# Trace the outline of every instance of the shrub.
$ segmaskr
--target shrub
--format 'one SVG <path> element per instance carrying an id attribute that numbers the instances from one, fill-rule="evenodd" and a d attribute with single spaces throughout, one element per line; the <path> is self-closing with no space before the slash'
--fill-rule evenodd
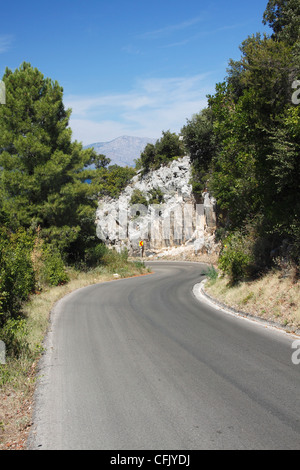
<path id="1" fill-rule="evenodd" d="M 148 207 L 148 201 L 145 195 L 141 190 L 137 189 L 135 189 L 132 194 L 130 201 L 130 205 L 142 205 Z"/>
<path id="2" fill-rule="evenodd" d="M 8 318 L 4 325 L 0 330 L 0 339 L 5 343 L 6 351 L 7 356 L 11 357 L 19 358 L 22 356 L 27 356 L 29 351 L 29 345 L 27 340 L 28 334 L 28 329 L 26 319 L 20 317 L 16 318 Z"/>
<path id="3" fill-rule="evenodd" d="M 102 264 L 106 266 L 109 272 L 123 274 L 119 271 L 124 270 L 128 271 L 128 250 L 126 249 L 122 250 L 122 252 L 118 252 L 114 249 L 107 249 L 107 250 L 102 259 Z"/>
<path id="4" fill-rule="evenodd" d="M 141 170 L 142 175 L 144 175 L 150 171 L 157 169 L 163 165 L 167 165 L 171 161 L 184 155 L 184 150 L 178 135 L 169 131 L 163 131 L 161 139 L 154 144 L 147 144 L 139 159 L 136 162 L 137 168 Z"/>
<path id="5" fill-rule="evenodd" d="M 22 302 L 27 299 L 30 293 L 34 290 L 35 284 L 35 276 L 31 256 L 34 241 L 32 236 L 24 230 L 20 230 L 14 234 L 10 234 L 5 231 L 1 231 L 0 254 L 0 313 L 4 314 L 3 320 L 18 313 Z"/>
<path id="6" fill-rule="evenodd" d="M 145 267 L 145 263 L 143 261 L 137 260 L 138 261 L 134 261 L 133 263 L 135 267 L 141 270 L 143 270 Z"/>
<path id="7" fill-rule="evenodd" d="M 150 193 L 150 197 L 149 204 L 151 205 L 160 204 L 164 202 L 164 195 L 160 188 L 154 189 L 154 188 L 148 193 Z"/>
<path id="8" fill-rule="evenodd" d="M 103 258 L 107 255 L 108 251 L 108 249 L 104 243 L 100 243 L 95 246 L 87 249 L 85 253 L 85 265 L 89 268 L 97 266 L 103 263 Z"/>
<path id="9" fill-rule="evenodd" d="M 53 286 L 64 284 L 69 281 L 69 277 L 66 272 L 64 264 L 59 250 L 51 245 L 47 245 L 43 251 L 43 266 L 41 272 L 42 281 L 47 284 Z"/>
<path id="10" fill-rule="evenodd" d="M 235 284 L 245 278 L 251 273 L 254 259 L 252 252 L 253 247 L 250 242 L 247 244 L 247 238 L 236 231 L 225 240 L 225 241 L 223 250 L 219 258 L 219 267 L 223 272 L 229 276 L 230 282 L 231 284 Z"/>
<path id="11" fill-rule="evenodd" d="M 218 277 L 218 273 L 214 266 L 210 266 L 205 274 L 206 276 L 209 280 L 212 283 L 216 281 Z"/>

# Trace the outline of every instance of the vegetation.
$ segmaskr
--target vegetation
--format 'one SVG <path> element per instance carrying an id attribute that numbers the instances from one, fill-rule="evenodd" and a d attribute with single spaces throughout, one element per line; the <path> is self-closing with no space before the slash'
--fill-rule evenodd
<path id="1" fill-rule="evenodd" d="M 215 94 L 208 96 L 208 107 L 188 121 L 182 130 L 187 151 L 191 154 L 193 169 L 193 185 L 195 192 L 201 193 L 206 186 L 217 200 L 219 215 L 219 234 L 223 243 L 223 248 L 220 258 L 220 269 L 229 276 L 233 284 L 246 277 L 262 274 L 271 267 L 276 257 L 289 258 L 294 265 L 299 266 L 300 243 L 300 186 L 299 182 L 300 126 L 300 108 L 292 103 L 293 82 L 300 77 L 300 55 L 299 1 L 294 0 L 269 0 L 263 20 L 273 28 L 273 36 L 256 34 L 247 38 L 241 45 L 241 58 L 238 62 L 230 60 L 225 81 L 216 85 Z"/>
<path id="2" fill-rule="evenodd" d="M 292 283 L 290 277 L 281 274 L 282 272 L 274 269 L 251 282 L 241 282 L 234 285 L 230 284 L 227 276 L 219 276 L 215 281 L 208 280 L 205 289 L 212 297 L 217 299 L 222 303 L 241 312 L 269 321 L 274 322 L 279 325 L 284 326 L 291 332 L 299 332 L 300 326 L 300 283 Z"/>
<path id="3" fill-rule="evenodd" d="M 290 323 L 299 329 L 299 266 L 300 244 L 300 107 L 292 101 L 293 83 L 300 78 L 300 0 L 269 0 L 262 21 L 273 29 L 271 36 L 255 34 L 242 41 L 240 61 L 229 60 L 226 79 L 216 85 L 215 94 L 208 96 L 208 107 L 192 117 L 181 130 L 185 145 L 176 134 L 164 131 L 155 144 L 148 144 L 137 161 L 135 169 L 113 165 L 105 155 L 97 155 L 93 149 L 84 150 L 81 143 L 73 141 L 69 121 L 71 113 L 63 104 L 63 90 L 57 82 L 43 76 L 41 72 L 25 62 L 13 72 L 7 68 L 3 77 L 6 89 L 6 104 L 0 107 L 0 338 L 6 345 L 7 363 L 0 368 L 0 386 L 12 386 L 17 389 L 18 380 L 30 387 L 33 382 L 31 373 L 35 361 L 42 349 L 42 341 L 47 325 L 48 313 L 56 300 L 74 288 L 112 278 L 116 272 L 121 277 L 145 273 L 144 263 L 129 263 L 127 252 L 119 253 L 109 250 L 97 239 L 94 223 L 98 197 L 117 197 L 138 170 L 144 175 L 187 153 L 191 155 L 193 192 L 200 196 L 206 187 L 216 199 L 218 207 L 218 239 L 223 243 L 218 266 L 224 275 L 221 279 L 213 266 L 207 272 L 212 293 L 221 292 L 221 299 L 239 308 L 259 309 L 262 301 L 266 306 L 262 314 L 275 318 L 284 310 Z M 163 202 L 163 192 L 154 189 L 148 198 L 137 190 L 132 195 L 131 204 L 159 204 Z M 292 284 L 287 285 L 284 277 L 280 278 L 280 291 L 274 292 L 278 284 L 278 273 L 271 269 L 279 266 L 293 273 Z M 250 293 L 240 280 L 254 278 Z M 4 425 L 0 419 L 0 435 Z"/>
<path id="4" fill-rule="evenodd" d="M 210 282 L 211 285 L 213 285 L 216 281 L 218 277 L 218 272 L 212 264 L 211 266 L 209 266 L 207 270 L 202 273 L 202 274 L 206 276 L 206 277 Z"/>
<path id="5" fill-rule="evenodd" d="M 117 165 L 110 165 L 111 160 L 100 154 L 98 157 L 102 160 L 102 165 L 96 166 L 95 170 L 89 170 L 85 172 L 85 176 L 89 181 L 91 186 L 90 191 L 96 200 L 101 197 L 105 197 L 106 196 L 116 198 L 136 174 L 136 169 L 129 167 L 121 167 Z"/>
<path id="6" fill-rule="evenodd" d="M 149 203 L 151 205 L 158 205 L 163 203 L 164 201 L 164 195 L 160 188 L 154 188 L 149 192 L 150 196 Z"/>
<path id="7" fill-rule="evenodd" d="M 0 326 L 8 317 L 18 313 L 22 301 L 26 299 L 34 288 L 35 283 L 33 266 L 30 255 L 33 247 L 32 237 L 28 236 L 24 230 L 20 230 L 14 234 L 10 234 L 5 230 L 1 229 L 0 252 Z"/>
<path id="8" fill-rule="evenodd" d="M 113 280 L 116 272 L 121 277 L 126 277 L 140 275 L 148 272 L 143 262 L 128 262 L 126 251 L 121 255 L 104 247 L 102 254 L 104 262 L 99 264 L 94 268 L 83 272 L 68 266 L 67 271 L 70 280 L 66 283 L 58 286 L 46 286 L 36 295 L 31 295 L 28 302 L 23 303 L 19 318 L 10 318 L 2 329 L 0 339 L 6 343 L 6 364 L 0 366 L 0 450 L 15 449 L 23 449 L 26 445 L 26 441 L 31 423 L 32 401 L 35 387 L 37 359 L 43 350 L 42 344 L 48 325 L 50 311 L 58 300 L 74 290 L 96 283 Z"/>
<path id="9" fill-rule="evenodd" d="M 194 194 L 201 194 L 206 185 L 208 177 L 212 156 L 216 150 L 216 141 L 213 130 L 213 114 L 211 109 L 203 109 L 200 113 L 193 116 L 181 130 L 185 146 L 190 156 L 192 165 L 192 185 Z"/>
<path id="10" fill-rule="evenodd" d="M 158 168 L 163 165 L 167 165 L 171 161 L 179 157 L 184 155 L 184 150 L 178 135 L 169 131 L 163 131 L 161 139 L 157 140 L 156 144 L 147 144 L 139 159 L 136 160 L 136 169 L 141 171 L 142 174 L 146 174 L 151 170 L 159 169 Z"/>
<path id="11" fill-rule="evenodd" d="M 84 150 L 81 143 L 71 141 L 72 133 L 69 127 L 70 110 L 66 110 L 63 103 L 63 91 L 59 84 L 45 77 L 28 63 L 24 62 L 16 71 L 6 69 L 3 78 L 6 88 L 6 105 L 0 107 L 0 339 L 5 342 L 8 359 L 22 360 L 26 357 L 33 359 L 41 349 L 27 343 L 30 335 L 29 318 L 23 311 L 29 299 L 56 286 L 67 285 L 76 271 L 82 274 L 89 272 L 97 278 L 102 267 L 109 276 L 118 269 L 120 277 L 143 271 L 144 267 L 138 267 L 128 261 L 126 253 L 109 252 L 96 236 L 95 215 L 99 196 L 116 197 L 136 173 L 134 169 L 110 164 L 110 159 L 103 155 L 96 154 L 93 149 Z M 1 375 L 0 380 L 3 385 L 6 376 Z M 1 374 L 8 369 L 1 368 Z"/>
<path id="12" fill-rule="evenodd" d="M 130 201 L 130 205 L 143 205 L 147 207 L 148 207 L 149 203 L 147 198 L 145 194 L 141 190 L 137 189 L 135 189 L 132 194 Z"/>
<path id="13" fill-rule="evenodd" d="M 65 109 L 62 101 L 63 91 L 58 83 L 44 77 L 38 70 L 33 68 L 27 62 L 14 72 L 6 69 L 3 79 L 6 86 L 6 105 L 0 107 L 0 204 L 1 222 L 13 232 L 20 227 L 33 230 L 40 228 L 43 239 L 57 247 L 66 260 L 71 261 L 81 256 L 85 246 L 90 243 L 94 233 L 94 219 L 95 203 L 87 189 L 82 170 L 89 165 L 94 156 L 92 150 L 83 150 L 82 145 L 77 142 L 71 143 L 71 131 L 68 125 L 71 111 Z"/>

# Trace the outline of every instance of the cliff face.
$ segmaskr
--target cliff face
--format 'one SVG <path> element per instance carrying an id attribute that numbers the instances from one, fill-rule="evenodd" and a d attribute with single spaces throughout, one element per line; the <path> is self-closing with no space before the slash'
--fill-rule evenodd
<path id="1" fill-rule="evenodd" d="M 197 252 L 211 253 L 217 249 L 214 241 L 214 233 L 216 226 L 216 217 L 215 202 L 208 193 L 203 193 L 203 200 L 202 204 L 197 204 L 192 193 L 192 188 L 190 184 L 191 168 L 189 157 L 185 156 L 143 176 L 139 174 L 133 178 L 118 199 L 106 198 L 100 200 L 96 216 L 97 236 L 110 247 L 114 247 L 119 251 L 127 247 L 130 255 L 136 256 L 143 255 L 152 257 L 169 247 L 187 247 Z M 136 195 L 137 189 L 143 197 L 143 204 L 133 204 L 132 196 Z M 158 204 L 157 194 L 160 196 Z M 139 245 L 143 241 L 143 248 Z"/>

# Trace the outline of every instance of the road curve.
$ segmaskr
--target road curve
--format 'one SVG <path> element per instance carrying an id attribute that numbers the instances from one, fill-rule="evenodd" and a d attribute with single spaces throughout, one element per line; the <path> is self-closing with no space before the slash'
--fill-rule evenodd
<path id="1" fill-rule="evenodd" d="M 33 430 L 28 442 L 28 449 L 77 450 L 83 449 L 134 450 L 253 449 L 300 449 L 300 367 L 291 363 L 293 337 L 228 315 L 196 299 L 192 292 L 193 286 L 202 279 L 202 266 L 196 263 L 156 262 L 150 264 L 154 271 L 151 275 L 94 285 L 73 292 L 59 302 L 53 312 L 46 347 L 41 363 L 36 393 Z"/>

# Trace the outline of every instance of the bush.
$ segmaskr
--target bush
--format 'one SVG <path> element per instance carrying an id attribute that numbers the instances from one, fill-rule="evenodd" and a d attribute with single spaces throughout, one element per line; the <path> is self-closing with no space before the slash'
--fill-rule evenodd
<path id="1" fill-rule="evenodd" d="M 69 281 L 69 277 L 66 272 L 64 264 L 60 253 L 58 249 L 48 244 L 43 251 L 43 266 L 41 272 L 42 282 L 52 286 L 62 285 Z"/>
<path id="2" fill-rule="evenodd" d="M 104 243 L 100 243 L 95 246 L 87 249 L 85 253 L 85 266 L 89 268 L 97 266 L 100 264 L 102 264 L 104 259 L 108 252 L 108 249 Z"/>
<path id="3" fill-rule="evenodd" d="M 164 201 L 164 195 L 160 188 L 150 190 L 150 197 L 149 204 L 151 205 L 162 204 Z"/>
<path id="4" fill-rule="evenodd" d="M 136 161 L 137 169 L 141 169 L 142 176 L 150 171 L 157 169 L 163 165 L 167 165 L 171 161 L 184 155 L 184 151 L 178 135 L 169 131 L 163 131 L 161 139 L 154 144 L 147 144 L 139 159 Z"/>
<path id="5" fill-rule="evenodd" d="M 135 267 L 141 270 L 142 270 L 146 267 L 144 262 L 139 260 L 135 261 L 133 263 Z"/>
<path id="6" fill-rule="evenodd" d="M 218 277 L 218 273 L 214 266 L 210 266 L 205 274 L 206 276 L 209 280 L 212 283 L 216 281 Z"/>
<path id="7" fill-rule="evenodd" d="M 148 201 L 145 195 L 141 190 L 137 189 L 135 189 L 132 194 L 130 201 L 130 205 L 142 205 L 148 207 Z"/>
<path id="8" fill-rule="evenodd" d="M 26 319 L 20 317 L 16 318 L 8 318 L 4 325 L 0 331 L 0 338 L 5 344 L 7 357 L 8 355 L 11 359 L 12 357 L 19 358 L 23 356 L 28 356 L 29 350 L 29 345 L 27 340 L 28 334 L 28 329 Z"/>
<path id="9" fill-rule="evenodd" d="M 252 271 L 254 259 L 252 252 L 253 247 L 247 238 L 236 232 L 229 236 L 225 241 L 223 250 L 219 258 L 219 267 L 223 272 L 229 276 L 230 282 L 231 284 L 235 284 L 245 278 L 249 276 Z"/>
<path id="10" fill-rule="evenodd" d="M 24 230 L 20 230 L 14 234 L 10 234 L 5 231 L 1 231 L 0 252 L 0 311 L 3 315 L 2 319 L 4 320 L 8 317 L 17 314 L 23 301 L 28 299 L 29 294 L 35 289 L 35 275 L 31 257 L 34 241 L 33 237 Z"/>
<path id="11" fill-rule="evenodd" d="M 114 249 L 107 249 L 107 251 L 103 257 L 102 260 L 102 264 L 107 267 L 108 271 L 112 273 L 117 273 L 121 274 L 123 270 L 127 271 L 128 269 L 128 250 L 126 249 L 119 253 Z"/>

